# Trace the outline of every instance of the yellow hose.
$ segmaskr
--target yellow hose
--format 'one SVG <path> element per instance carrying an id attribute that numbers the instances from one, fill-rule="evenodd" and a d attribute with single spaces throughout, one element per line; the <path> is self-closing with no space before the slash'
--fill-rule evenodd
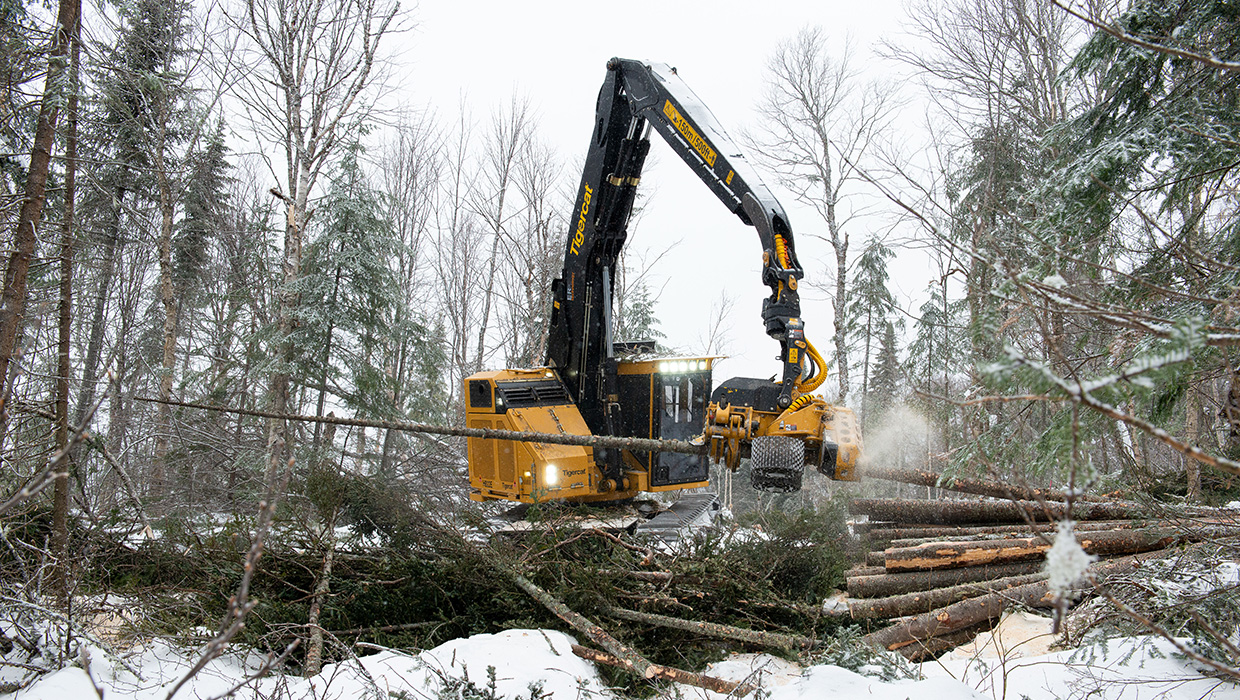
<path id="1" fill-rule="evenodd" d="M 813 402 L 813 397 L 808 394 L 803 394 L 790 405 L 785 411 L 785 413 L 791 413 L 797 411 Z"/>
<path id="2" fill-rule="evenodd" d="M 826 365 L 821 356 L 811 342 L 806 341 L 806 352 L 817 365 L 819 369 L 818 374 L 810 380 L 798 383 L 798 389 L 802 394 L 807 394 L 817 389 L 825 382 L 827 375 Z"/>

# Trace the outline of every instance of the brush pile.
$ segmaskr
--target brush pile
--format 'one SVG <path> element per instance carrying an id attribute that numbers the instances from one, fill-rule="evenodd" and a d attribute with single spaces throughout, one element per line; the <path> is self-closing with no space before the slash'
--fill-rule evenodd
<path id="1" fill-rule="evenodd" d="M 1175 510 L 1096 497 L 1078 499 L 1069 512 L 1058 493 L 973 479 L 945 479 L 930 472 L 871 469 L 866 476 L 1008 500 L 971 500 L 854 499 L 849 506 L 852 517 L 866 519 L 853 525 L 869 549 L 865 563 L 846 572 L 847 597 L 836 605 L 836 614 L 870 626 L 865 640 L 916 661 L 928 659 L 967 642 L 996 623 L 1005 610 L 1015 607 L 1050 609 L 1056 605 L 1043 566 L 1056 534 L 1056 522 L 1069 517 L 1075 521 L 1074 533 L 1083 550 L 1097 559 L 1090 569 L 1091 583 L 1082 583 L 1079 593 L 1089 597 L 1106 578 L 1131 573 L 1149 559 L 1161 556 L 1180 545 L 1240 535 L 1240 513 L 1215 509 L 1185 508 Z"/>

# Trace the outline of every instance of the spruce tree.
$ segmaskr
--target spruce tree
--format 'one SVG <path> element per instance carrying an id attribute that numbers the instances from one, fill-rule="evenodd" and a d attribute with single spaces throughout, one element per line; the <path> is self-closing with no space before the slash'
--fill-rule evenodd
<path id="1" fill-rule="evenodd" d="M 865 423 L 864 428 L 868 429 L 879 424 L 897 403 L 901 377 L 901 371 L 895 325 L 892 321 L 886 321 L 871 374 L 868 380 L 868 391 L 867 395 L 868 409 L 864 417 Z"/>
<path id="2" fill-rule="evenodd" d="M 205 146 L 188 157 L 189 174 L 186 185 L 184 204 L 184 214 L 173 242 L 174 278 L 180 297 L 193 285 L 202 279 L 212 241 L 226 224 L 230 197 L 227 189 L 231 178 L 228 157 L 229 150 L 225 143 L 224 121 L 219 120 L 215 129 L 205 140 Z"/>
<path id="3" fill-rule="evenodd" d="M 860 346 L 859 367 L 862 381 L 861 418 L 863 422 L 867 420 L 869 395 L 869 382 L 876 344 L 875 337 L 888 323 L 888 319 L 896 309 L 896 301 L 887 286 L 888 278 L 887 261 L 896 254 L 879 239 L 875 238 L 870 240 L 858 260 L 852 283 L 852 298 L 848 314 L 850 321 L 849 334 L 852 342 Z"/>

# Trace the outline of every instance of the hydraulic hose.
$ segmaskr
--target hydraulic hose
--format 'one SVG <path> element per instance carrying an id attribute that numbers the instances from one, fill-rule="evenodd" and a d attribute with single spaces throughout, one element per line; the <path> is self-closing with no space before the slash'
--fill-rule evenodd
<path id="1" fill-rule="evenodd" d="M 803 394 L 807 394 L 819 388 L 825 381 L 827 376 L 826 365 L 821 356 L 813 345 L 807 339 L 806 344 L 806 353 L 817 366 L 820 370 L 813 377 L 798 384 L 798 390 Z"/>

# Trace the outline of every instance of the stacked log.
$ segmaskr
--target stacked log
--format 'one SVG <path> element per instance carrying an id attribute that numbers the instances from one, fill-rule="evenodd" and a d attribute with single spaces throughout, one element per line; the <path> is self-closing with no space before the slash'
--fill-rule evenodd
<path id="1" fill-rule="evenodd" d="M 1037 501 L 856 499 L 850 504 L 851 513 L 869 518 L 856 529 L 871 545 L 865 564 L 846 573 L 847 616 L 871 626 L 866 639 L 879 647 L 900 652 L 912 660 L 926 660 L 968 641 L 997 622 L 1004 611 L 1015 606 L 1046 609 L 1053 606 L 1043 565 L 1054 539 L 1055 521 L 1067 515 L 1064 503 L 1045 500 L 1051 493 L 1041 489 L 1018 489 L 971 478 L 960 490 L 976 494 L 997 495 L 1005 491 L 1017 499 L 1033 497 Z M 1165 555 L 1168 548 L 1202 539 L 1240 535 L 1240 521 L 1211 512 L 1207 522 L 1196 520 L 1191 528 L 1139 504 L 1097 499 L 1074 504 L 1071 510 L 1076 538 L 1085 551 L 1099 558 L 1090 571 L 1096 580 L 1131 571 L 1148 558 Z M 888 470 L 876 474 L 871 470 L 868 476 L 952 488 L 924 471 L 910 474 Z"/>

